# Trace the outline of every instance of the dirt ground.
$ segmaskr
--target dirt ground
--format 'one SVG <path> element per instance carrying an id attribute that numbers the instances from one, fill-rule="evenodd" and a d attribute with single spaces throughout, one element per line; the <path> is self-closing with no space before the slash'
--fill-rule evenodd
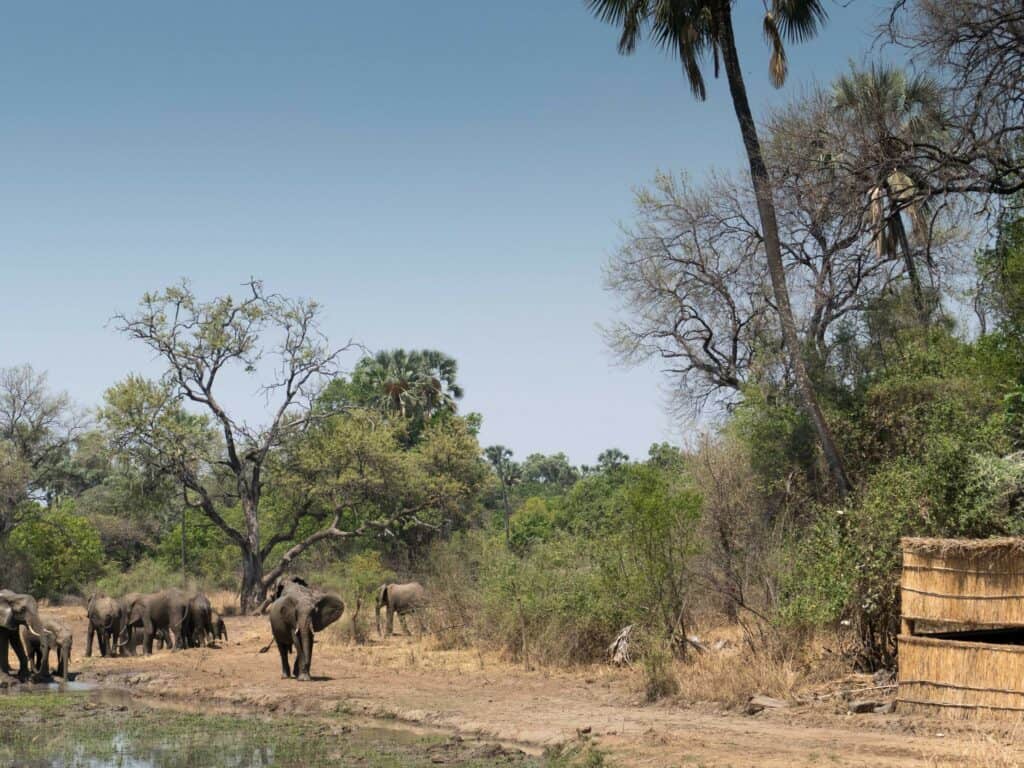
<path id="1" fill-rule="evenodd" d="M 85 611 L 79 607 L 52 610 L 76 630 L 71 669 L 78 681 L 131 691 L 133 695 L 174 708 L 320 714 L 341 711 L 408 730 L 429 730 L 493 740 L 537 754 L 546 746 L 580 738 L 592 739 L 619 766 L 789 767 L 796 766 L 1008 766 L 1024 765 L 1024 749 L 1013 745 L 1013 729 L 984 730 L 975 725 L 890 714 L 842 715 L 835 703 L 763 711 L 754 717 L 708 705 L 641 704 L 638 672 L 597 667 L 574 671 L 526 670 L 472 650 L 436 650 L 431 640 L 400 636 L 359 646 L 318 636 L 312 666 L 313 682 L 282 680 L 276 647 L 261 656 L 259 649 L 271 640 L 266 617 L 226 617 L 229 641 L 216 648 L 156 652 L 152 657 L 85 658 Z"/>

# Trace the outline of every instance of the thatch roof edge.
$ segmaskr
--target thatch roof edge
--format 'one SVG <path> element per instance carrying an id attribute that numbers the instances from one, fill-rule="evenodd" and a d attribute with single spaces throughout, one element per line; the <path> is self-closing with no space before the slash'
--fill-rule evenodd
<path id="1" fill-rule="evenodd" d="M 962 557 L 969 558 L 984 556 L 1024 555 L 1024 537 L 1008 537 L 984 539 L 958 539 L 903 537 L 901 541 L 902 552 L 922 555 Z"/>

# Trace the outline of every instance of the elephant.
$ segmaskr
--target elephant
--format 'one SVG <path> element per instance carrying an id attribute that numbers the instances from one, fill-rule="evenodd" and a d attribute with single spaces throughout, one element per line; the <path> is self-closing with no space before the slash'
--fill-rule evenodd
<path id="1" fill-rule="evenodd" d="M 227 643 L 228 637 L 225 624 L 223 618 L 215 609 L 211 614 L 211 622 L 214 641 L 222 640 Z"/>
<path id="2" fill-rule="evenodd" d="M 20 627 L 21 641 L 29 659 L 32 671 L 46 676 L 50 676 L 49 655 L 51 650 L 56 651 L 58 664 L 56 675 L 67 680 L 69 676 L 69 663 L 73 640 L 73 633 L 67 626 L 51 617 L 43 617 L 42 622 L 45 629 L 43 638 L 33 636 L 26 626 Z"/>
<path id="3" fill-rule="evenodd" d="M 382 636 L 380 614 L 382 608 L 386 608 L 386 632 L 388 637 L 393 634 L 393 618 L 397 612 L 402 628 L 406 633 L 410 634 L 404 618 L 409 614 L 415 614 L 421 633 L 425 631 L 426 627 L 419 611 L 426 605 L 426 593 L 424 588 L 418 581 L 400 584 L 386 583 L 379 588 L 377 592 L 375 615 L 378 635 Z"/>
<path id="4" fill-rule="evenodd" d="M 119 643 L 118 639 L 121 635 L 125 619 L 123 606 L 121 602 L 110 597 L 94 595 L 90 600 L 87 607 L 88 624 L 85 656 L 91 658 L 94 638 L 98 640 L 99 652 L 104 657 L 117 655 Z"/>
<path id="5" fill-rule="evenodd" d="M 36 600 L 30 595 L 17 593 L 7 590 L 0 590 L 0 672 L 11 674 L 8 653 L 8 648 L 13 648 L 19 663 L 19 677 L 23 679 L 29 675 L 28 658 L 23 648 L 20 636 L 20 627 L 25 626 L 31 635 L 44 638 L 45 629 L 39 616 Z"/>
<path id="6" fill-rule="evenodd" d="M 206 595 L 200 591 L 190 597 L 184 630 L 187 647 L 204 647 L 213 640 L 212 607 Z"/>
<path id="7" fill-rule="evenodd" d="M 144 651 L 145 655 L 151 655 L 153 643 L 160 633 L 164 633 L 173 650 L 186 648 L 186 637 L 189 624 L 188 614 L 191 596 L 178 589 L 168 589 L 157 593 L 126 596 L 124 603 L 131 606 L 127 622 L 128 628 L 123 641 L 134 647 L 134 628 L 141 626 Z"/>
<path id="8" fill-rule="evenodd" d="M 336 595 L 310 587 L 303 579 L 294 576 L 279 578 L 272 594 L 274 598 L 268 609 L 272 633 L 280 654 L 283 680 L 293 676 L 300 681 L 310 681 L 310 669 L 314 638 L 314 633 L 321 631 L 341 617 L 345 609 L 344 602 Z M 289 655 L 295 645 L 296 654 L 293 669 L 289 665 Z M 266 652 L 270 647 L 269 643 L 261 652 Z"/>

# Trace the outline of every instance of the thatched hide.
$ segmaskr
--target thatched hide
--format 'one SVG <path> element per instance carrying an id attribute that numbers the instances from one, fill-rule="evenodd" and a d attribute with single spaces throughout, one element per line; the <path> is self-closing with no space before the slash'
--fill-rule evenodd
<path id="1" fill-rule="evenodd" d="M 1024 539 L 961 540 L 908 538 L 903 540 L 902 611 L 904 619 L 975 626 L 1024 626 Z"/>
<path id="2" fill-rule="evenodd" d="M 932 714 L 938 712 L 955 718 L 996 717 L 1021 718 L 1024 714 L 1024 646 L 1004 645 L 922 637 L 900 636 L 899 641 L 899 682 L 898 705 L 900 711 L 917 711 Z"/>
<path id="3" fill-rule="evenodd" d="M 903 539 L 902 604 L 903 630 L 899 638 L 899 710 L 938 713 L 957 718 L 984 717 L 1024 718 L 1024 538 L 983 540 Z"/>

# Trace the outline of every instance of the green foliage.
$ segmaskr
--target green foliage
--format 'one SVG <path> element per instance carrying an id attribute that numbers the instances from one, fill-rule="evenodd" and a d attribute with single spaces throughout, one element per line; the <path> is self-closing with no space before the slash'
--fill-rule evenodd
<path id="1" fill-rule="evenodd" d="M 370 549 L 353 554 L 316 573 L 306 573 L 319 585 L 351 598 L 353 608 L 355 598 L 361 598 L 364 605 L 372 609 L 375 590 L 383 583 L 397 581 L 397 574 L 384 564 L 380 552 Z"/>
<path id="2" fill-rule="evenodd" d="M 204 515 L 188 509 L 185 514 L 185 575 L 212 589 L 232 590 L 238 587 L 238 559 L 237 548 L 217 526 L 213 525 Z M 168 528 L 155 549 L 155 559 L 170 572 L 182 573 L 181 523 Z M 241 517 L 240 510 L 230 509 L 222 513 L 233 523 Z"/>
<path id="3" fill-rule="evenodd" d="M 180 570 L 163 561 L 152 558 L 144 558 L 135 563 L 132 567 L 125 571 L 114 569 L 96 581 L 92 587 L 95 592 L 118 597 L 130 592 L 150 593 L 174 586 L 185 586 L 186 582 L 183 578 Z"/>
<path id="4" fill-rule="evenodd" d="M 10 547 L 25 556 L 32 572 L 31 587 L 33 593 L 40 596 L 55 597 L 78 590 L 102 572 L 103 552 L 98 532 L 86 518 L 75 514 L 70 503 L 50 509 L 40 509 L 23 521 L 11 534 Z"/>
<path id="5" fill-rule="evenodd" d="M 511 544 L 513 551 L 520 554 L 524 553 L 535 544 L 550 540 L 555 533 L 556 515 L 552 508 L 555 502 L 535 496 L 527 498 L 511 518 Z"/>
<path id="6" fill-rule="evenodd" d="M 642 656 L 645 698 L 647 702 L 652 703 L 664 698 L 676 695 L 680 689 L 679 681 L 673 668 L 673 657 L 665 641 L 663 639 L 647 643 Z"/>

